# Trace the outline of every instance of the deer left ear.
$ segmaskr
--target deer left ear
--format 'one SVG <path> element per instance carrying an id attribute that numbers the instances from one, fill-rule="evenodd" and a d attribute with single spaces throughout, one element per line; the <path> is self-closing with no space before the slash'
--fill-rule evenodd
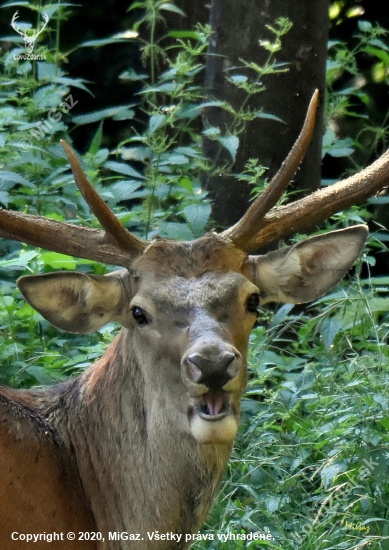
<path id="1" fill-rule="evenodd" d="M 261 304 L 274 301 L 292 303 L 306 303 L 320 298 L 338 283 L 344 276 L 361 253 L 368 235 L 368 228 L 362 225 L 352 227 L 313 237 L 297 244 L 262 256 L 250 256 L 247 261 L 250 280 L 259 288 L 261 296 Z"/>

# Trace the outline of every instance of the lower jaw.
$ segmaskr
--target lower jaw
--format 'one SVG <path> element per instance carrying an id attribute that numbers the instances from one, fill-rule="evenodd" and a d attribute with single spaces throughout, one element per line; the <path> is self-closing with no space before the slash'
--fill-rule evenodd
<path id="1" fill-rule="evenodd" d="M 204 444 L 231 444 L 235 438 L 238 428 L 238 424 L 237 420 L 233 414 L 228 414 L 222 418 L 213 420 L 211 419 L 207 420 L 203 418 L 196 413 L 194 413 L 190 420 L 190 425 L 191 433 L 198 442 Z"/>

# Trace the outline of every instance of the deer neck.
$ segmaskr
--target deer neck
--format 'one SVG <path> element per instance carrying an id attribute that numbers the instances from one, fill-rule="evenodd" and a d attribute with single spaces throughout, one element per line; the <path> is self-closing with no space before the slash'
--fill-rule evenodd
<path id="1" fill-rule="evenodd" d="M 83 485 L 99 530 L 143 533 L 145 548 L 151 549 L 155 543 L 160 550 L 164 548 L 161 541 L 151 542 L 146 534 L 154 531 L 180 533 L 190 533 L 198 530 L 212 502 L 227 463 L 231 449 L 230 445 L 200 445 L 190 433 L 185 416 L 177 410 L 177 403 L 169 396 L 167 387 L 161 386 L 161 381 L 152 382 L 152 376 L 139 363 L 131 346 L 131 334 L 127 329 L 123 329 L 108 349 L 103 358 L 89 369 L 67 389 L 67 431 L 65 435 L 74 451 Z"/>

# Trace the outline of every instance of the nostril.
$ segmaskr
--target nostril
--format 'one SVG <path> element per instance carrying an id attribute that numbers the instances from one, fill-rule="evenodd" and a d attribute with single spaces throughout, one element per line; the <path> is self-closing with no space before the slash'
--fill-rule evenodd
<path id="1" fill-rule="evenodd" d="M 203 354 L 197 353 L 193 353 L 187 357 L 186 361 L 187 371 L 190 378 L 196 383 L 204 384 L 213 388 L 221 388 L 238 374 L 238 366 L 234 363 L 237 357 L 235 354 L 228 351 L 216 355 L 213 353 L 206 353 L 206 349 Z"/>
<path id="2" fill-rule="evenodd" d="M 187 359 L 187 363 L 191 363 L 201 371 L 206 368 L 208 364 L 210 361 L 209 359 L 201 355 L 197 354 L 190 354 Z"/>
<path id="3" fill-rule="evenodd" d="M 195 355 L 192 355 L 187 358 L 185 362 L 187 367 L 187 371 L 190 378 L 193 382 L 198 383 L 199 383 L 200 379 L 201 379 L 202 373 L 200 366 L 196 363 L 196 357 L 200 357 Z"/>
<path id="4" fill-rule="evenodd" d="M 234 361 L 236 357 L 235 354 L 229 353 L 231 352 L 227 352 L 221 357 L 220 361 L 223 368 L 228 368 L 229 365 Z"/>

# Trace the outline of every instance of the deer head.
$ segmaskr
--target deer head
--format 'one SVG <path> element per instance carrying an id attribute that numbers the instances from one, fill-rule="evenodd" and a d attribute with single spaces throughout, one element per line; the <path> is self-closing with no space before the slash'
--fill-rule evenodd
<path id="1" fill-rule="evenodd" d="M 3 238 L 18 240 L 51 250 L 124 267 L 121 271 L 104 276 L 68 272 L 20 277 L 18 286 L 28 302 L 56 327 L 72 332 L 86 333 L 98 330 L 109 321 L 117 321 L 124 327 L 126 343 L 142 373 L 146 389 L 158 400 L 164 400 L 173 408 L 178 426 L 201 443 L 231 444 L 237 430 L 241 397 L 245 388 L 248 339 L 257 318 L 259 305 L 272 301 L 302 303 L 318 299 L 340 281 L 361 252 L 368 234 L 367 228 L 361 225 L 321 235 L 265 255 L 250 254 L 259 247 L 283 236 L 314 225 L 336 212 L 376 192 L 389 181 L 389 152 L 362 173 L 286 206 L 275 206 L 297 168 L 312 136 L 318 96 L 315 92 L 301 133 L 286 160 L 263 194 L 252 204 L 243 218 L 233 227 L 219 234 L 213 231 L 192 242 L 176 242 L 160 238 L 147 242 L 129 233 L 120 223 L 89 183 L 75 155 L 66 143 L 62 143 L 70 162 L 76 183 L 105 231 L 88 229 L 35 216 L 0 210 L 0 234 Z"/>
<path id="2" fill-rule="evenodd" d="M 18 18 L 18 11 L 16 11 L 11 21 L 11 25 L 14 30 L 22 36 L 25 42 L 25 47 L 28 54 L 32 54 L 35 44 L 38 37 L 43 31 L 47 25 L 49 18 L 47 14 L 44 14 L 44 22 L 40 30 L 33 31 L 32 35 L 27 35 L 27 30 L 21 31 L 19 26 L 16 26 L 16 21 Z"/>

